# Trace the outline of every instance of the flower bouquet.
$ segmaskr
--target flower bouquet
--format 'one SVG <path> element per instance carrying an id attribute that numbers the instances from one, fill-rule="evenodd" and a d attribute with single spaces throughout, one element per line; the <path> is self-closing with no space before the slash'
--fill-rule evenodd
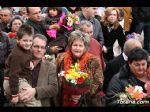
<path id="1" fill-rule="evenodd" d="M 68 17 L 67 15 L 64 19 L 64 24 L 61 26 L 63 26 L 68 30 L 72 30 L 77 29 L 77 25 L 81 24 L 80 23 L 79 17 L 77 15 L 70 13 L 69 12 Z"/>
<path id="2" fill-rule="evenodd" d="M 45 54 L 45 59 L 51 61 L 53 58 L 51 55 Z"/>
<path id="3" fill-rule="evenodd" d="M 64 85 L 64 89 L 68 92 L 75 94 L 80 94 L 87 91 L 89 88 L 89 82 L 90 84 L 89 75 L 87 73 L 83 72 L 79 69 L 79 64 L 77 63 L 76 62 L 74 66 L 73 64 L 71 67 L 72 68 L 66 71 L 63 71 L 58 74 L 59 76 L 63 76 Z"/>
<path id="4" fill-rule="evenodd" d="M 133 106 L 141 104 L 139 105 L 148 104 L 149 104 L 149 102 L 146 98 L 147 94 L 143 92 L 143 88 L 142 87 L 137 85 L 135 86 L 128 85 L 125 89 L 125 92 L 123 92 L 116 95 L 119 97 L 118 104 L 120 102 L 122 104 L 128 104 L 129 106 Z"/>
<path id="5" fill-rule="evenodd" d="M 70 13 L 66 16 L 64 12 L 63 12 L 61 17 L 60 18 L 59 22 L 57 23 L 60 27 L 61 26 L 70 31 L 71 30 L 73 30 L 77 28 L 78 27 L 76 26 L 80 24 L 79 17 L 77 15 L 73 14 Z M 47 30 L 47 33 L 50 37 L 55 39 L 56 38 L 57 30 L 58 29 L 49 29 L 51 30 Z"/>

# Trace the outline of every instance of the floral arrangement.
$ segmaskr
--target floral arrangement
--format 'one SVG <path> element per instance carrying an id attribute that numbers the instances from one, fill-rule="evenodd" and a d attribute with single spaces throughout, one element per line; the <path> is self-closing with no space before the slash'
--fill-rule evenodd
<path id="1" fill-rule="evenodd" d="M 78 63 L 73 64 L 75 65 L 71 65 L 71 69 L 70 69 L 66 71 L 61 71 L 58 75 L 59 77 L 63 77 L 64 81 L 63 79 L 64 83 L 64 88 L 66 91 L 67 92 L 75 94 L 80 94 L 88 90 L 89 88 L 90 81 L 89 79 L 89 75 L 86 73 L 81 71 Z"/>
<path id="2" fill-rule="evenodd" d="M 64 22 L 65 25 L 62 25 L 68 29 L 68 30 L 72 30 L 77 28 L 77 25 L 81 24 L 80 23 L 79 17 L 77 15 L 70 13 L 69 12 L 68 16 L 65 17 Z"/>
<path id="3" fill-rule="evenodd" d="M 53 59 L 51 55 L 45 54 L 45 59 L 51 61 Z"/>
<path id="4" fill-rule="evenodd" d="M 67 83 L 71 86 L 75 88 L 79 88 L 89 84 L 89 82 L 90 82 L 88 77 L 90 76 L 86 73 L 81 71 L 80 72 L 79 65 L 78 63 L 75 63 L 75 65 L 72 65 L 70 70 L 66 71 L 62 71 L 57 75 L 65 77 L 64 78 L 66 83 Z"/>
<path id="5" fill-rule="evenodd" d="M 135 85 L 137 86 L 127 85 L 129 86 L 125 87 L 125 92 L 120 93 L 116 95 L 118 96 L 120 101 L 122 101 L 127 102 L 124 104 L 131 104 L 135 105 L 138 104 L 139 106 L 140 103 L 138 102 L 142 102 L 141 103 L 142 104 L 147 103 L 148 103 L 150 102 L 147 100 L 147 93 L 145 93 L 144 94 L 143 89 L 141 86 Z M 146 101 L 147 101 L 149 102 L 143 102 Z"/>
<path id="6" fill-rule="evenodd" d="M 58 25 L 63 27 L 70 31 L 71 30 L 73 30 L 77 28 L 77 24 L 78 26 L 80 24 L 79 17 L 77 15 L 70 13 L 66 16 L 64 12 L 63 12 L 61 17 L 60 18 L 59 22 L 57 23 Z M 51 30 L 47 30 L 47 33 L 50 37 L 55 39 L 56 38 L 57 30 L 58 29 L 49 29 Z"/>

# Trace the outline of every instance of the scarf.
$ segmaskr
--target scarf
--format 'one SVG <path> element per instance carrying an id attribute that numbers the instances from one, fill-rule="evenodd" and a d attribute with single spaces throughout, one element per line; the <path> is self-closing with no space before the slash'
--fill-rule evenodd
<path id="1" fill-rule="evenodd" d="M 66 53 L 64 60 L 64 70 L 66 71 L 70 69 L 71 69 L 71 65 L 75 63 L 73 63 L 72 55 L 70 50 L 67 50 Z M 79 62 L 78 62 L 80 66 L 79 66 L 81 71 L 83 71 L 85 67 L 85 65 L 87 62 L 89 58 L 90 54 L 87 52 L 85 52 L 81 57 L 79 60 Z"/>

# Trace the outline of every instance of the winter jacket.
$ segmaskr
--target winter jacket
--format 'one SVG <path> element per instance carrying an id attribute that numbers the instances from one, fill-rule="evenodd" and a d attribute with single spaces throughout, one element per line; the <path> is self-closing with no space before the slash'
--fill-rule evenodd
<path id="1" fill-rule="evenodd" d="M 124 104 L 120 105 L 118 103 L 118 98 L 117 94 L 121 92 L 125 92 L 125 86 L 126 88 L 129 84 L 133 86 L 137 85 L 142 87 L 144 92 L 146 92 L 144 85 L 145 83 L 137 79 L 133 73 L 131 72 L 129 67 L 128 64 L 126 64 L 119 70 L 121 71 L 114 76 L 113 77 L 109 84 L 108 88 L 106 92 L 106 106 L 128 106 L 126 105 L 122 105 Z"/>

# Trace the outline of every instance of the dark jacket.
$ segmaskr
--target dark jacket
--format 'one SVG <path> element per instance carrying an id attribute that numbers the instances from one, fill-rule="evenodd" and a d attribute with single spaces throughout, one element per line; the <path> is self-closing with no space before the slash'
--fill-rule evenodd
<path id="1" fill-rule="evenodd" d="M 18 93 L 19 87 L 18 89 L 19 78 L 24 78 L 30 83 L 28 84 L 32 84 L 31 81 L 32 81 L 32 77 L 30 67 L 30 61 L 31 61 L 33 57 L 31 52 L 29 51 L 27 51 L 23 49 L 17 45 L 16 45 L 8 57 L 5 63 L 6 67 L 5 72 L 5 77 L 9 77 L 10 78 L 9 81 L 10 86 L 11 90 L 11 94 L 14 95 L 16 95 Z"/>
<path id="2" fill-rule="evenodd" d="M 106 68 L 104 72 L 104 83 L 103 88 L 104 92 L 106 92 L 108 85 L 113 76 L 118 73 L 120 69 L 126 62 L 123 57 L 122 52 L 120 55 L 116 57 L 112 60 L 110 62 L 106 63 Z"/>
<path id="3" fill-rule="evenodd" d="M 133 7 L 132 10 L 132 15 L 135 21 L 139 23 L 140 22 L 150 22 L 150 7 Z"/>
<path id="4" fill-rule="evenodd" d="M 118 73 L 114 76 L 113 77 L 110 83 L 109 84 L 106 94 L 106 106 L 124 106 L 126 105 L 121 105 L 117 104 L 117 101 L 118 97 L 116 95 L 121 92 L 125 92 L 125 86 L 126 88 L 129 84 L 133 86 L 137 85 L 142 87 L 145 93 L 146 91 L 144 85 L 145 83 L 137 79 L 133 73 L 131 72 L 129 67 L 128 64 L 126 64 L 120 69 L 119 73 Z"/>
<path id="5" fill-rule="evenodd" d="M 125 36 L 123 32 L 123 29 L 120 24 L 117 29 L 111 29 L 111 31 L 108 30 L 107 26 L 104 26 L 102 22 L 101 26 L 102 24 L 102 28 L 104 39 L 104 44 L 107 48 L 108 49 L 107 53 L 104 53 L 104 58 L 108 60 L 114 59 L 113 58 L 113 54 L 114 56 L 113 49 L 113 44 L 114 44 L 117 39 L 118 41 L 118 43 L 122 50 L 123 50 L 123 47 L 126 40 Z"/>
<path id="6" fill-rule="evenodd" d="M 0 37 L 1 38 L 0 41 L 0 68 L 4 68 L 4 64 L 6 59 L 11 51 L 11 44 L 9 39 L 7 35 L 7 34 L 2 32 L 2 37 Z"/>
<path id="7" fill-rule="evenodd" d="M 48 41 L 50 41 L 50 37 L 49 39 L 45 29 L 44 25 L 42 21 L 38 23 L 39 22 L 35 22 L 29 19 L 28 19 L 26 23 L 24 23 L 32 26 L 34 30 L 34 34 L 37 34 L 38 33 L 43 35 L 47 37 Z"/>

